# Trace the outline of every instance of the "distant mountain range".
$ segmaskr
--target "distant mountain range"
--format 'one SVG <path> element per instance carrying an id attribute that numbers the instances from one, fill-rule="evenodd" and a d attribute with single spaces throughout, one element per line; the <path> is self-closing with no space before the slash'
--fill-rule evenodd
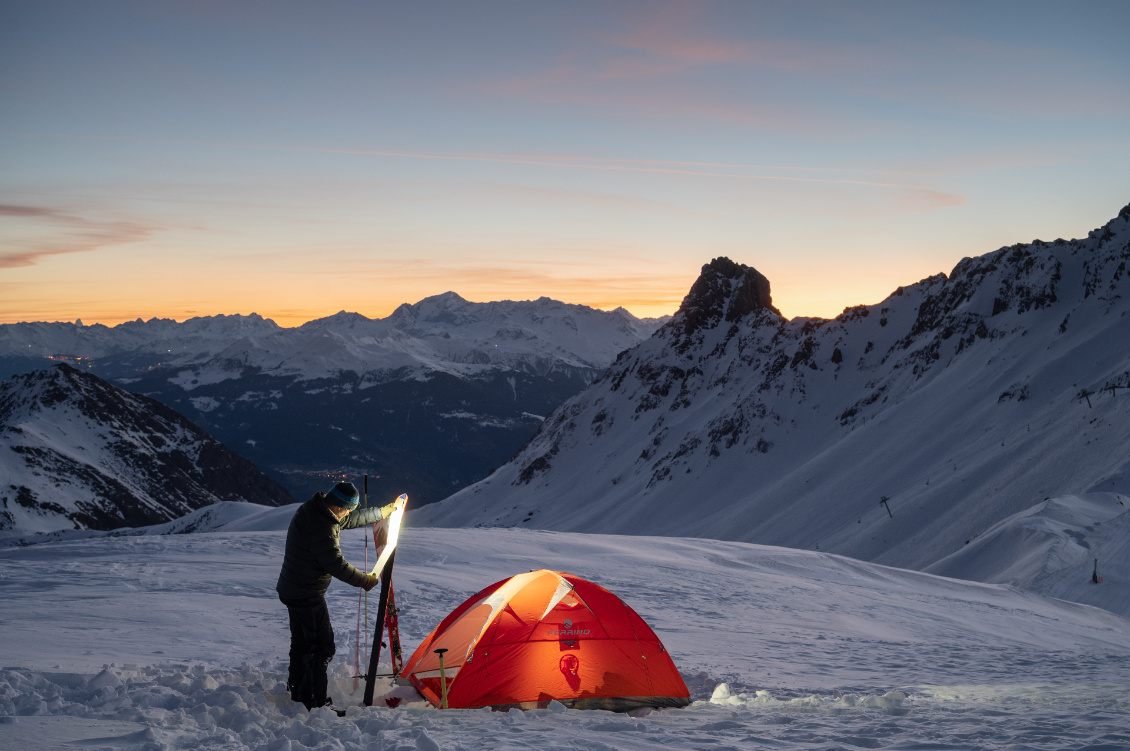
<path id="1" fill-rule="evenodd" d="M 92 375 L 60 363 L 51 368 L 16 377 L 0 384 L 0 533 L 42 533 L 68 529 L 109 529 L 165 522 L 222 501 L 244 501 L 275 507 L 294 502 L 288 492 L 238 455 L 169 408 L 153 399 L 126 392 Z"/>
<path id="2" fill-rule="evenodd" d="M 555 409 L 526 446 L 488 478 L 414 514 L 414 525 L 519 526 L 571 531 L 709 537 L 829 551 L 900 567 L 925 568 L 960 550 L 987 529 L 1049 497 L 1100 492 L 1130 492 L 1130 206 L 1082 240 L 1022 243 L 959 262 L 949 275 L 940 274 L 898 289 L 879 304 L 855 306 L 834 319 L 784 318 L 772 305 L 769 280 L 753 269 L 721 257 L 704 266 L 677 314 L 650 339 L 622 353 L 599 380 Z"/>
<path id="3" fill-rule="evenodd" d="M 301 498 L 337 479 L 371 473 L 370 491 L 378 497 L 408 491 L 414 506 L 437 500 L 488 474 L 524 444 L 551 410 L 599 376 L 619 352 L 648 338 L 666 319 L 638 319 L 622 309 L 607 312 L 542 298 L 536 301 L 473 303 L 450 292 L 397 308 L 387 319 L 371 319 L 346 311 L 289 330 L 257 315 L 195 318 L 180 323 L 170 320 L 139 320 L 112 327 L 74 323 L 21 323 L 0 326 L 0 375 L 25 372 L 62 360 L 169 405 L 248 458 Z"/>

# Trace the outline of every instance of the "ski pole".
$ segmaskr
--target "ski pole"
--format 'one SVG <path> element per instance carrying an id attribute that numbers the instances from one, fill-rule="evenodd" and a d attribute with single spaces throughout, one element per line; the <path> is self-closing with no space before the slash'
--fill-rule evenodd
<path id="1" fill-rule="evenodd" d="M 433 651 L 439 656 L 441 687 L 441 709 L 448 709 L 447 691 L 444 664 L 444 653 L 449 650 L 445 648 L 439 648 Z"/>
<path id="2" fill-rule="evenodd" d="M 363 592 L 364 600 L 365 645 L 365 650 L 368 651 L 368 643 L 367 639 L 368 627 L 368 611 L 367 607 L 368 603 L 367 599 L 368 591 L 366 590 Z M 366 472 L 363 476 L 363 490 L 364 494 L 363 499 L 365 509 L 367 509 L 367 492 L 368 476 Z M 365 539 L 365 551 L 364 556 L 365 570 L 368 571 L 368 537 L 366 534 Z"/>

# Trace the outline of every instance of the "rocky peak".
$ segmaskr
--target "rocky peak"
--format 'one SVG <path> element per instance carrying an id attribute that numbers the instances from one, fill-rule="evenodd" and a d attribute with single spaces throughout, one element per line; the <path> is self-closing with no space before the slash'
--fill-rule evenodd
<path id="1" fill-rule="evenodd" d="M 736 263 L 725 257 L 719 257 L 704 265 L 699 276 L 684 299 L 675 317 L 682 322 L 684 335 L 715 326 L 722 320 L 730 322 L 736 321 L 751 313 L 768 310 L 780 317 L 780 313 L 772 304 L 769 280 L 753 268 Z"/>
<path id="2" fill-rule="evenodd" d="M 305 330 L 340 329 L 351 329 L 371 323 L 371 319 L 359 313 L 342 310 L 330 316 L 306 322 L 298 328 Z"/>
<path id="3" fill-rule="evenodd" d="M 16 414 L 26 414 L 65 402 L 73 392 L 80 394 L 84 391 L 80 379 L 83 374 L 71 366 L 64 363 L 59 363 L 49 368 L 22 375 L 0 384 L 0 420 L 5 420 Z"/>
<path id="4" fill-rule="evenodd" d="M 451 291 L 425 298 L 414 304 L 403 303 L 386 319 L 398 328 L 409 329 L 417 325 L 433 323 L 456 325 L 463 323 L 477 306 Z"/>

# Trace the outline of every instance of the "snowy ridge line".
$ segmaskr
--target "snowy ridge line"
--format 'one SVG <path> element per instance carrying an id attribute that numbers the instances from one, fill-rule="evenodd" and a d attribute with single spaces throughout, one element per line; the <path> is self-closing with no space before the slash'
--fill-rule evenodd
<path id="1" fill-rule="evenodd" d="M 111 328 L 100 324 L 26 322 L 0 325 L 0 357 L 49 358 L 121 373 L 159 369 L 179 371 L 176 380 L 186 391 L 199 384 L 212 384 L 238 376 L 244 368 L 307 380 L 329 377 L 343 371 L 372 374 L 378 381 L 402 379 L 406 373 L 436 371 L 466 376 L 497 368 L 546 372 L 553 368 L 602 369 L 623 349 L 651 335 L 668 318 L 638 319 L 623 309 L 603 311 L 544 298 L 538 300 L 472 303 L 451 292 L 401 306 L 384 320 L 345 311 L 292 328 L 284 328 L 255 314 L 192 318 L 181 323 L 168 319 L 135 320 Z"/>
<path id="2" fill-rule="evenodd" d="M 0 489 L 0 532 L 20 534 L 82 528 L 108 528 L 165 522 L 222 500 L 256 501 L 267 505 L 293 502 L 292 496 L 243 457 L 236 454 L 175 411 L 146 396 L 128 393 L 86 372 L 61 363 L 49 369 L 19 376 L 0 384 L 0 462 L 6 481 Z"/>

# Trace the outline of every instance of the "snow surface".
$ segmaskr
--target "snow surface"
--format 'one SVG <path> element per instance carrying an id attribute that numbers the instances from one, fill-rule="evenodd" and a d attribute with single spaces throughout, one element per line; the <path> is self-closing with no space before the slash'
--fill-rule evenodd
<path id="1" fill-rule="evenodd" d="M 395 577 L 405 649 L 412 650 L 441 618 L 476 590 L 508 575 L 542 567 L 571 571 L 606 586 L 635 608 L 662 638 L 697 700 L 689 708 L 628 715 L 553 707 L 538 711 L 436 710 L 414 700 L 396 709 L 357 707 L 363 686 L 351 695 L 357 591 L 336 581 L 328 594 L 340 652 L 331 667 L 331 694 L 350 709 L 343 719 L 324 709 L 307 714 L 284 690 L 287 635 L 286 612 L 273 591 L 291 507 L 258 511 L 246 504 L 226 504 L 196 513 L 197 529 L 241 525 L 242 531 L 155 535 L 152 529 L 0 549 L 0 747 L 134 749 L 209 748 L 291 749 L 1012 748 L 1129 748 L 1130 621 L 1099 609 L 1025 593 L 1008 586 L 972 583 L 865 563 L 830 554 L 720 541 L 576 534 L 512 529 L 448 530 L 407 527 L 401 537 Z M 344 533 L 346 557 L 362 562 L 364 532 Z"/>
<path id="2" fill-rule="evenodd" d="M 1130 497 L 1107 493 L 1049 499 L 998 523 L 957 552 L 928 567 L 927 572 L 958 578 L 1011 585 L 1049 596 L 1097 606 L 1130 618 Z M 1092 581 L 1096 559 L 1101 585 Z"/>

